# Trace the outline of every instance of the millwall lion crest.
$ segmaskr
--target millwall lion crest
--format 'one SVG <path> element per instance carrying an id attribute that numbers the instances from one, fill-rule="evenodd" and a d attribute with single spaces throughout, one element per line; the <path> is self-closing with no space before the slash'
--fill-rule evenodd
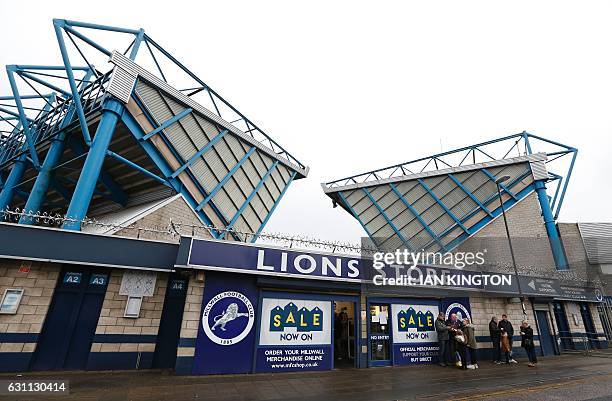
<path id="1" fill-rule="evenodd" d="M 238 307 L 237 303 L 231 303 L 223 313 L 214 317 L 214 325 L 211 327 L 211 331 L 214 331 L 218 326 L 221 330 L 226 331 L 225 325 L 229 322 L 234 320 L 239 317 L 247 317 L 250 315 L 247 313 L 241 313 L 238 311 Z"/>
<path id="2" fill-rule="evenodd" d="M 218 294 L 213 297 L 204 305 L 203 309 L 201 322 L 204 333 L 211 341 L 219 345 L 227 346 L 235 344 L 241 341 L 248 336 L 251 331 L 254 324 L 255 314 L 254 308 L 248 297 L 241 293 L 236 291 L 226 291 Z"/>

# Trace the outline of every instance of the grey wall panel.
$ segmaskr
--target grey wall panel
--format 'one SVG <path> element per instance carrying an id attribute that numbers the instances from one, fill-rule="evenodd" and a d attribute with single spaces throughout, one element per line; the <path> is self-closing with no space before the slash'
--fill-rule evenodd
<path id="1" fill-rule="evenodd" d="M 414 216 L 409 210 L 405 209 L 404 209 L 397 215 L 392 219 L 393 222 L 396 227 L 401 230 L 416 218 Z"/>
<path id="2" fill-rule="evenodd" d="M 193 113 L 190 115 L 194 116 L 198 124 L 205 133 L 208 139 L 210 140 L 216 136 L 221 130 L 209 121 L 199 115 Z M 227 137 L 235 138 L 230 134 L 228 134 Z"/>
<path id="3" fill-rule="evenodd" d="M 382 237 L 379 241 L 381 248 L 386 250 L 388 251 L 392 251 L 398 249 L 404 249 L 406 246 L 399 236 L 395 234 L 386 239 Z"/>
<path id="4" fill-rule="evenodd" d="M 237 184 L 243 191 L 248 196 L 249 192 L 250 194 L 254 188 L 254 187 L 251 182 L 248 178 L 245 172 L 242 168 L 240 168 L 234 173 L 233 178 L 233 180 L 235 180 Z"/>
<path id="5" fill-rule="evenodd" d="M 366 209 L 370 208 L 374 208 L 374 207 L 370 200 L 365 195 L 357 200 L 358 201 L 349 202 L 351 206 L 357 214 L 359 214 L 363 213 Z M 355 199 L 357 199 L 356 196 Z"/>
<path id="6" fill-rule="evenodd" d="M 406 210 L 406 207 L 392 191 L 391 194 L 383 198 L 383 204 L 388 203 L 384 201 L 390 197 L 392 202 L 387 207 L 386 205 L 385 211 L 389 218 L 393 219 L 405 210 Z"/>
<path id="7" fill-rule="evenodd" d="M 228 222 L 234 217 L 237 211 L 237 208 L 224 190 L 222 189 L 217 192 L 213 198 L 213 202 L 217 208 L 221 211 L 226 218 Z"/>
<path id="8" fill-rule="evenodd" d="M 377 195 L 375 198 L 380 207 L 384 210 L 388 209 L 393 205 L 397 203 L 401 204 L 398 198 L 389 186 L 385 186 Z M 394 216 L 397 214 L 395 212 Z"/>
<path id="9" fill-rule="evenodd" d="M 375 231 L 374 230 L 376 226 L 377 225 L 371 224 L 367 226 L 372 228 L 371 232 L 374 237 L 386 239 L 394 235 L 396 233 L 395 232 L 391 226 L 385 222 L 382 226 Z"/>
<path id="10" fill-rule="evenodd" d="M 433 232 L 439 235 L 449 228 L 456 224 L 456 223 L 449 215 L 445 213 L 430 223 L 430 227 Z"/>
<path id="11" fill-rule="evenodd" d="M 274 184 L 277 188 L 284 188 L 285 184 L 285 183 L 277 168 L 274 168 L 268 179 L 264 182 L 270 186 Z"/>
<path id="12" fill-rule="evenodd" d="M 220 181 L 227 175 L 229 171 L 219 156 L 214 152 L 208 152 L 204 155 L 204 159 L 208 165 L 219 181 Z"/>
<path id="13" fill-rule="evenodd" d="M 377 208 L 373 205 L 369 199 L 365 199 L 361 201 L 355 206 L 360 206 L 362 205 L 367 206 L 363 210 L 359 215 L 363 223 L 367 224 L 375 218 L 380 215 L 380 213 Z"/>
<path id="14" fill-rule="evenodd" d="M 193 173 L 201 184 L 207 193 L 209 193 L 218 185 L 219 181 L 212 172 L 208 166 L 203 160 L 204 159 L 199 158 L 193 162 L 190 168 Z"/>
<path id="15" fill-rule="evenodd" d="M 251 205 L 248 205 L 244 210 L 240 218 L 244 220 L 247 224 L 252 232 L 256 232 L 260 226 L 261 222 Z"/>
<path id="16" fill-rule="evenodd" d="M 479 206 L 469 197 L 465 196 L 463 200 L 456 202 L 451 210 L 459 219 L 463 219 L 470 213 Z"/>
<path id="17" fill-rule="evenodd" d="M 266 188 L 262 188 L 262 190 L 258 191 L 258 196 L 263 202 L 266 206 L 266 207 L 270 211 L 278 196 L 274 197 L 271 196 L 269 191 L 267 190 L 263 190 Z"/>
<path id="18" fill-rule="evenodd" d="M 279 190 L 275 183 L 268 178 L 269 179 L 265 181 L 261 191 L 258 192 L 265 192 L 269 194 L 273 199 L 277 199 L 279 197 L 282 190 Z"/>
<path id="19" fill-rule="evenodd" d="M 245 174 L 247 178 L 253 187 L 257 185 L 259 175 L 256 170 L 251 160 L 247 160 L 242 166 L 241 169 Z"/>
<path id="20" fill-rule="evenodd" d="M 270 209 L 265 205 L 260 196 L 254 196 L 251 202 L 250 201 L 250 205 L 256 213 L 260 220 L 263 220 L 269 211 Z"/>
<path id="21" fill-rule="evenodd" d="M 238 160 L 240 159 L 246 154 L 245 147 L 240 144 L 239 140 L 235 138 L 236 137 L 230 135 L 226 135 L 224 138 L 225 141 L 232 150 L 233 153 Z"/>
<path id="22" fill-rule="evenodd" d="M 379 229 L 387 224 L 384 218 L 381 214 L 378 214 L 366 224 L 366 225 L 371 233 L 377 232 Z"/>
<path id="23" fill-rule="evenodd" d="M 245 195 L 236 183 L 234 179 L 230 179 L 224 184 L 223 189 L 227 194 L 235 205 L 239 208 L 244 202 L 248 193 Z"/>
<path id="24" fill-rule="evenodd" d="M 366 196 L 364 192 L 360 190 L 349 190 L 351 191 L 346 191 L 342 193 L 343 195 L 351 205 L 355 205 L 355 204 Z"/>
<path id="25" fill-rule="evenodd" d="M 408 182 L 403 182 L 395 184 L 394 184 L 397 190 L 403 195 L 410 191 L 411 189 L 417 187 L 418 183 L 414 181 L 406 181 Z"/>

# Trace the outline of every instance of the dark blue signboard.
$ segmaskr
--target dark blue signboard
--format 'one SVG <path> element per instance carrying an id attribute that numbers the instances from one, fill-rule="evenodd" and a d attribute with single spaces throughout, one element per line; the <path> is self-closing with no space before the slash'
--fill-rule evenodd
<path id="1" fill-rule="evenodd" d="M 366 258 L 336 255 L 297 250 L 249 245 L 239 243 L 185 238 L 175 267 L 198 267 L 203 269 L 252 274 L 328 280 L 338 280 L 344 282 L 372 282 L 376 285 L 435 287 L 451 287 L 461 289 L 468 289 L 498 291 L 516 286 L 512 275 L 503 274 L 504 280 L 496 277 L 502 283 L 488 282 L 488 274 L 476 271 L 429 266 L 384 265 L 379 269 L 374 269 L 372 260 Z"/>
<path id="2" fill-rule="evenodd" d="M 249 373 L 252 369 L 253 363 L 253 351 L 255 343 L 255 330 L 258 295 L 253 276 L 212 272 L 207 275 L 200 319 L 192 374 L 201 374 Z"/>
<path id="3" fill-rule="evenodd" d="M 332 369 L 332 346 L 296 346 L 294 347 L 266 347 L 257 349 L 257 372 L 284 372 L 297 371 L 328 370 Z"/>
<path id="4" fill-rule="evenodd" d="M 254 246 L 246 246 L 242 244 L 193 239 L 187 265 L 192 266 L 197 266 L 210 269 L 245 273 L 327 279 L 358 282 L 362 280 L 361 273 L 363 260 L 359 258 L 288 250 Z"/>

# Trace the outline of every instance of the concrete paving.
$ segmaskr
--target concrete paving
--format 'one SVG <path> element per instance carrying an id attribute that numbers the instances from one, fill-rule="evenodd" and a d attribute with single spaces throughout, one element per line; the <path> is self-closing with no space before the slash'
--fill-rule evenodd
<path id="1" fill-rule="evenodd" d="M 29 395 L 0 397 L 1 400 L 102 400 L 106 401 L 197 400 L 232 400 L 335 401 L 450 400 L 612 400 L 612 358 L 575 355 L 542 358 L 538 368 L 529 368 L 524 361 L 516 365 L 496 365 L 486 362 L 480 364 L 481 369 L 464 371 L 454 368 L 434 366 L 416 366 L 339 370 L 328 372 L 210 376 L 175 376 L 167 372 L 154 371 L 138 372 L 74 372 L 25 374 L 18 379 L 29 380 L 59 378 L 70 381 L 70 394 L 61 396 Z M 17 379 L 16 375 L 0 374 L 0 380 Z"/>

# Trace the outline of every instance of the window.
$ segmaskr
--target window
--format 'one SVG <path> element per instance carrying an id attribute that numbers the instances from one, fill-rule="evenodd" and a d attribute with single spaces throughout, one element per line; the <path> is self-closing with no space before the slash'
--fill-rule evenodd
<path id="1" fill-rule="evenodd" d="M 2 298 L 0 305 L 0 314 L 16 314 L 24 291 L 23 289 L 6 289 Z"/>
<path id="2" fill-rule="evenodd" d="M 128 296 L 124 317 L 129 318 L 138 318 L 140 312 L 142 301 L 142 296 Z"/>

